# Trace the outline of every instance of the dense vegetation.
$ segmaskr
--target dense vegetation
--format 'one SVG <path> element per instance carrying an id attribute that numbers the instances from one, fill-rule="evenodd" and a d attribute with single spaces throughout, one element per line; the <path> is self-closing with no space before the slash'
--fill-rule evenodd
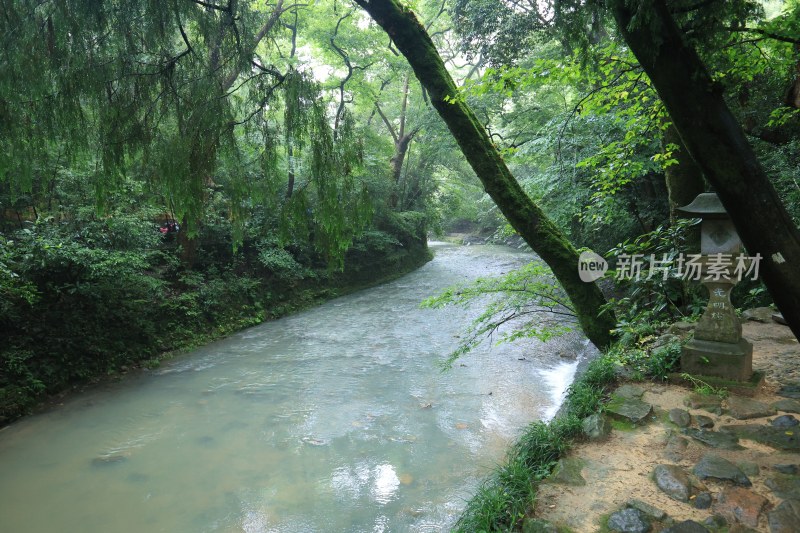
<path id="1" fill-rule="evenodd" d="M 196 344 L 326 298 L 406 272 L 427 260 L 426 227 L 439 223 L 432 210 L 434 187 L 426 171 L 431 159 L 404 160 L 411 140 L 431 121 L 416 102 L 420 95 L 389 50 L 372 55 L 376 32 L 359 36 L 353 10 L 344 10 L 334 2 L 315 6 L 315 12 L 293 4 L 231 3 L 224 7 L 179 0 L 165 7 L 154 3 L 6 2 L 0 8 L 0 31 L 4 50 L 0 65 L 0 326 L 0 422 L 16 419 L 48 394 L 158 358 L 164 352 Z M 402 161 L 397 158 L 391 136 L 406 137 Z M 381 80 L 367 80 L 360 63 L 368 63 Z M 317 75 L 323 63 L 334 68 L 328 75 Z"/>
<path id="2" fill-rule="evenodd" d="M 330 295 L 406 271 L 426 260 L 425 234 L 458 231 L 502 238 L 517 233 L 543 261 L 500 279 L 454 289 L 428 304 L 466 303 L 487 293 L 500 295 L 453 358 L 516 317 L 526 317 L 508 337 L 553 335 L 564 329 L 566 314 L 600 348 L 618 338 L 634 346 L 668 321 L 697 314 L 703 296 L 675 270 L 677 254 L 696 249 L 697 232 L 690 221 L 680 221 L 675 209 L 713 186 L 732 217 L 750 255 L 764 256 L 761 280 L 738 284 L 736 305 L 775 303 L 800 336 L 800 181 L 800 4 L 795 0 L 676 1 L 590 0 L 373 0 L 293 2 L 170 0 L 159 2 L 7 0 L 0 4 L 0 327 L 0 422 L 18 417 L 46 395 L 286 312 Z M 621 253 L 668 258 L 668 276 L 589 284 L 577 278 L 577 256 L 589 248 L 612 261 Z M 514 450 L 511 463 L 551 457 L 550 442 Z M 572 435 L 575 422 L 567 419 L 553 431 Z M 482 527 L 518 526 L 516 510 L 501 523 Z M 646 366 L 663 375 L 662 358 Z"/>

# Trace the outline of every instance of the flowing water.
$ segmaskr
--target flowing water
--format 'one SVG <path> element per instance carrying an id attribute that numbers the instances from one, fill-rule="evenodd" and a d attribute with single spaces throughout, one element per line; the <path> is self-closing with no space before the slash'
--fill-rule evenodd
<path id="1" fill-rule="evenodd" d="M 528 422 L 552 416 L 578 364 L 558 356 L 565 349 L 582 357 L 587 345 L 574 336 L 545 344 L 534 341 L 512 347 L 487 344 L 443 374 L 436 364 L 456 346 L 459 336 L 478 310 L 417 308 L 420 301 L 449 285 L 483 276 L 500 274 L 526 263 L 532 256 L 504 247 L 455 247 L 438 244 L 434 261 L 395 282 L 344 297 L 297 315 L 254 327 L 175 359 L 158 368 L 84 394 L 51 411 L 21 421 L 0 431 L 0 531 L 10 533 L 37 532 L 365 532 L 442 531 L 452 524 L 480 481 L 502 458 L 506 447 Z"/>

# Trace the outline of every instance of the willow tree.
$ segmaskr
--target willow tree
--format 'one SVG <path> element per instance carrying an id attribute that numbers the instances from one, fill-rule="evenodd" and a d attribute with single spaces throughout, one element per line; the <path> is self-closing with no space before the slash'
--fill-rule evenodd
<path id="1" fill-rule="evenodd" d="M 167 198 L 175 217 L 194 223 L 202 217 L 209 191 L 223 189 L 229 201 L 228 212 L 241 229 L 244 217 L 255 205 L 271 202 L 287 219 L 302 220 L 320 250 L 338 258 L 369 215 L 366 199 L 355 175 L 360 156 L 350 121 L 342 119 L 339 133 L 333 133 L 321 89 L 310 77 L 294 70 L 290 61 L 275 67 L 271 48 L 282 30 L 281 17 L 288 12 L 294 14 L 300 5 L 281 0 L 272 5 L 234 0 L 208 2 L 197 0 L 36 2 L 25 0 L 10 0 L 0 4 L 0 38 L 4 47 L 0 65 L 0 182 L 7 182 L 16 193 L 32 189 L 37 178 L 54 171 L 44 167 L 45 154 L 54 148 L 64 155 L 59 164 L 70 165 L 80 159 L 90 171 L 99 202 L 128 175 L 144 177 Z M 287 137 L 302 153 L 305 174 L 288 201 L 274 190 L 285 190 L 288 178 L 278 145 Z"/>
<path id="2" fill-rule="evenodd" d="M 525 193 L 506 165 L 484 127 L 461 97 L 430 36 L 411 10 L 396 0 L 355 0 L 388 34 L 400 52 L 404 55 L 427 92 L 431 103 L 447 125 L 468 161 L 482 182 L 487 192 L 513 227 L 550 268 L 567 293 L 573 305 L 584 333 L 598 347 L 607 346 L 611 340 L 611 331 L 615 326 L 613 314 L 600 314 L 605 299 L 597 285 L 581 281 L 578 274 L 578 253 L 566 237 Z"/>

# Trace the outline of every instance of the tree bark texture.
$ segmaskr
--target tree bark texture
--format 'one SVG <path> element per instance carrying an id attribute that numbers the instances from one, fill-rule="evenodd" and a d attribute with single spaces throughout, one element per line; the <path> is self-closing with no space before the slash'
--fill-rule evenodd
<path id="1" fill-rule="evenodd" d="M 800 233 L 786 210 L 739 124 L 724 101 L 721 88 L 713 81 L 696 51 L 686 43 L 664 0 L 654 0 L 650 2 L 629 2 L 625 0 L 614 0 L 611 5 L 619 30 L 651 80 L 666 108 L 685 146 L 719 196 L 730 216 L 750 256 L 761 255 L 760 273 L 774 301 L 783 314 L 796 337 L 800 340 Z"/>
<path id="2" fill-rule="evenodd" d="M 699 194 L 705 192 L 705 183 L 703 178 L 702 171 L 689 154 L 680 137 L 674 125 L 669 125 L 664 133 L 664 143 L 677 145 L 678 149 L 673 153 L 673 157 L 677 160 L 678 164 L 668 166 L 665 170 L 665 180 L 668 193 L 670 218 L 673 222 L 679 215 L 675 210 L 690 203 Z"/>
<path id="3" fill-rule="evenodd" d="M 420 82 L 428 92 L 431 102 L 450 130 L 468 161 L 482 182 L 485 189 L 512 226 L 551 269 L 571 300 L 584 334 L 598 347 L 606 347 L 612 340 L 611 330 L 615 327 L 615 319 L 612 313 L 599 314 L 600 308 L 606 301 L 597 285 L 581 281 L 578 274 L 578 253 L 565 236 L 526 194 L 509 170 L 481 123 L 462 99 L 433 42 L 412 11 L 395 0 L 355 0 L 388 34 L 398 49 L 406 57 Z"/>

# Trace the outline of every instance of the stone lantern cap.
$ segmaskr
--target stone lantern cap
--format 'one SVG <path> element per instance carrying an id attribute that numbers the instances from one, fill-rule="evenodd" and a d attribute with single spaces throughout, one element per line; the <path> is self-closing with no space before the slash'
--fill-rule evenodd
<path id="1" fill-rule="evenodd" d="M 677 211 L 684 215 L 706 219 L 728 219 L 729 216 L 716 193 L 711 192 L 709 193 L 701 193 L 689 204 L 685 206 L 677 208 Z"/>

